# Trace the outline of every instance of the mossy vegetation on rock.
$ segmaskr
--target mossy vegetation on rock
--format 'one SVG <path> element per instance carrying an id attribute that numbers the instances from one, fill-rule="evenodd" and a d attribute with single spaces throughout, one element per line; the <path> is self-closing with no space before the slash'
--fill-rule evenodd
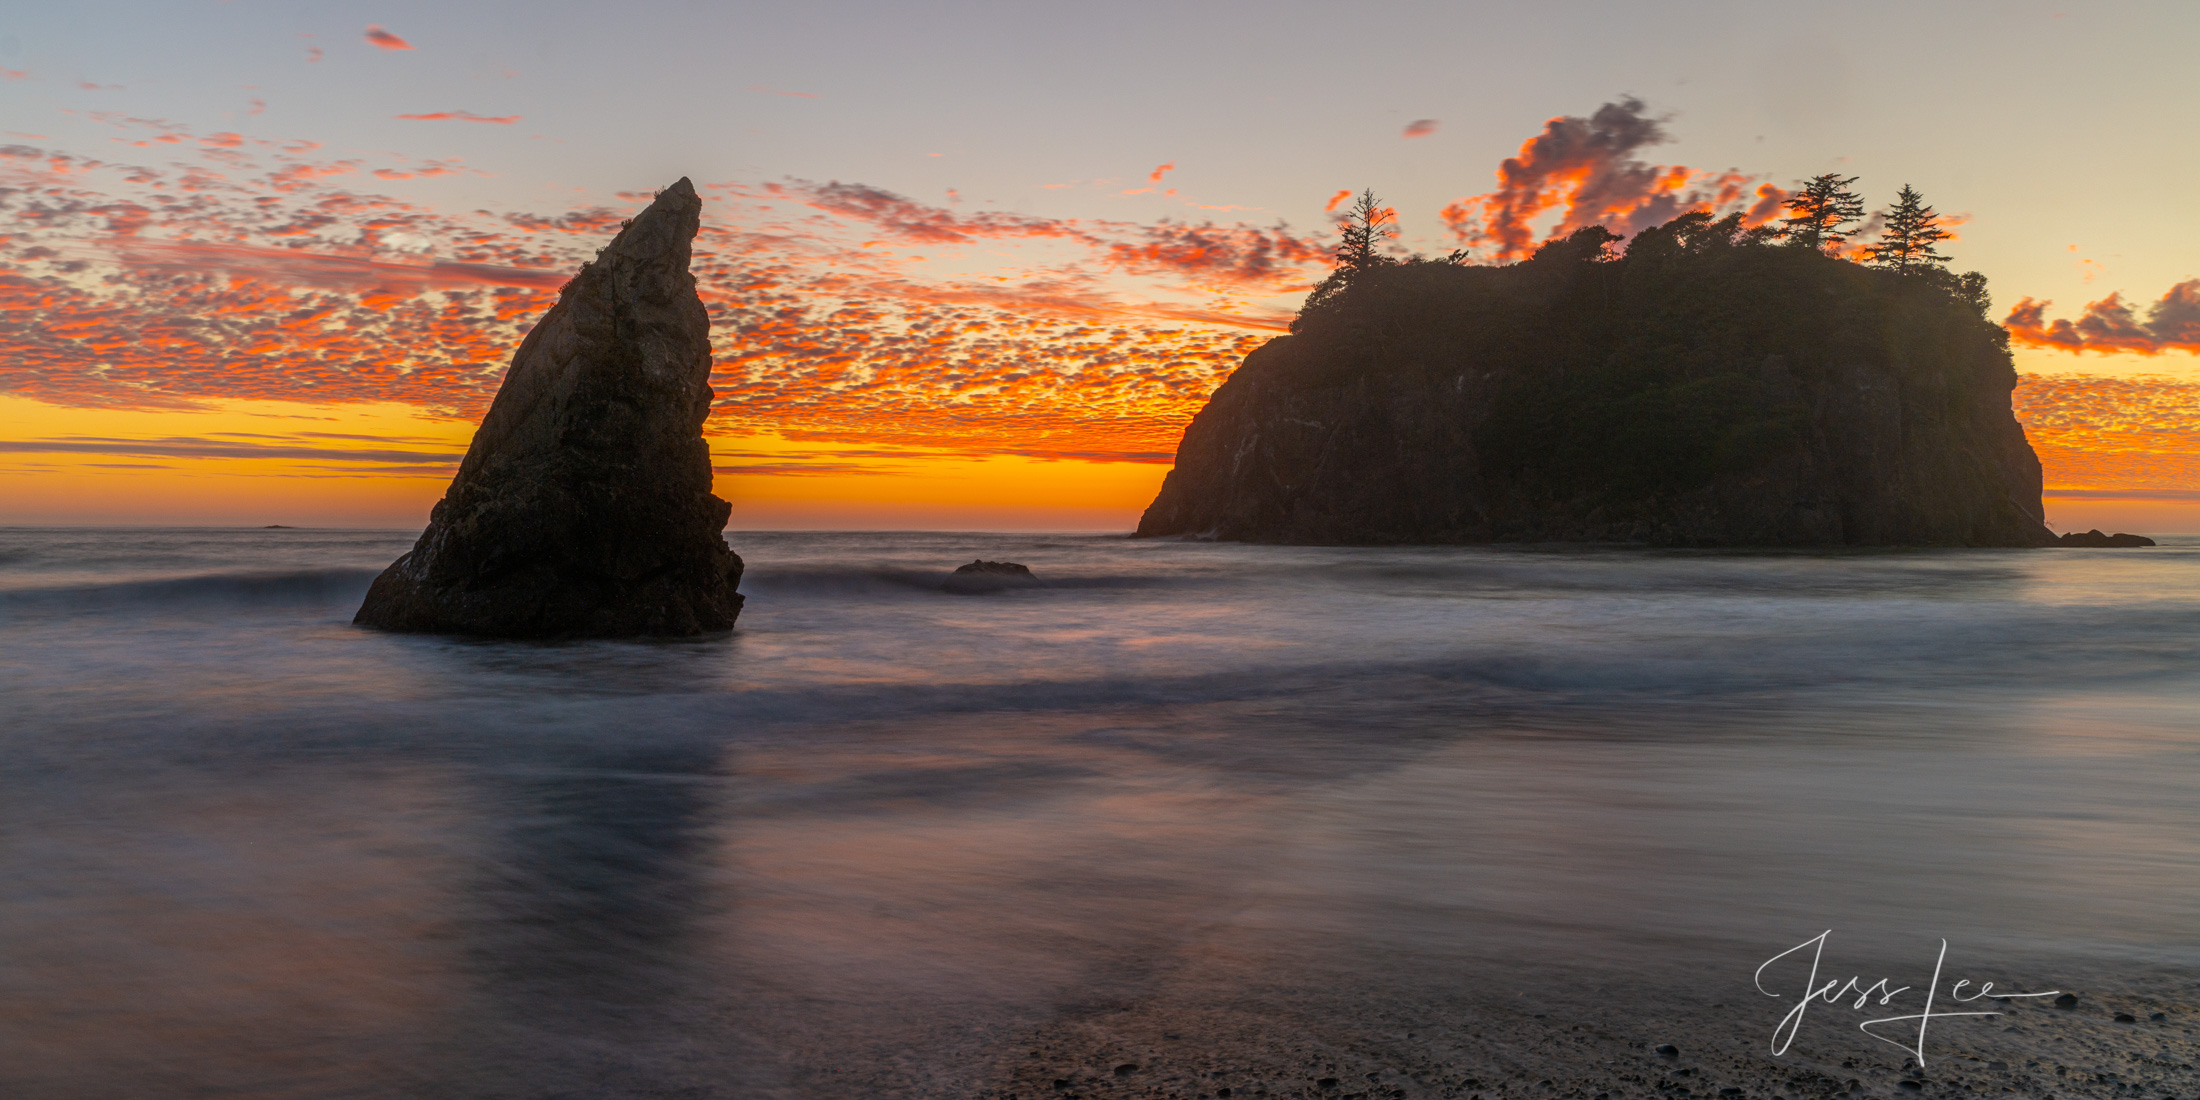
<path id="1" fill-rule="evenodd" d="M 1867 267 L 1744 232 L 1738 219 L 1692 215 L 1641 233 L 1617 256 L 1612 235 L 1593 226 L 1505 268 L 1421 261 L 1368 268 L 1316 294 L 1293 329 L 1250 355 L 1188 427 L 1173 469 L 1138 534 L 1328 544 L 1520 541 L 1624 541 L 1703 546 L 1935 545 L 2030 546 L 2054 542 L 2043 522 L 2040 467 L 2009 407 L 2016 376 L 2003 330 L 1986 319 L 1983 283 L 1932 269 L 1899 272 Z"/>

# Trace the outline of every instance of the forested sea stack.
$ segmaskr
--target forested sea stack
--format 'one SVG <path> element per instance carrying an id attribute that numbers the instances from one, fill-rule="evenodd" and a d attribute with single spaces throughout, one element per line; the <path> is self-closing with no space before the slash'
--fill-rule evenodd
<path id="1" fill-rule="evenodd" d="M 562 290 L 560 299 L 526 336 L 451 485 L 417 544 L 376 579 L 354 621 L 390 630 L 512 637 L 602 637 L 697 634 L 732 627 L 744 599 L 736 590 L 744 566 L 721 537 L 731 507 L 712 493 L 710 458 L 700 430 L 711 403 L 709 321 L 688 268 L 702 202 L 685 178 L 665 190 Z"/>
<path id="2" fill-rule="evenodd" d="M 1252 353 L 1189 425 L 1163 488 L 1142 519 L 1138 535 L 1317 544 L 1627 541 L 1692 546 L 2042 546 L 2056 541 L 2043 524 L 2041 468 L 2010 408 L 2015 374 L 2004 331 L 1987 320 L 1983 281 L 1938 270 L 1871 268 L 1745 232 L 1737 219 L 1696 214 L 1638 234 L 1622 256 L 1611 253 L 1612 234 L 1593 226 L 1506 268 L 1423 262 L 1376 264 L 1314 295 L 1292 330 Z"/>

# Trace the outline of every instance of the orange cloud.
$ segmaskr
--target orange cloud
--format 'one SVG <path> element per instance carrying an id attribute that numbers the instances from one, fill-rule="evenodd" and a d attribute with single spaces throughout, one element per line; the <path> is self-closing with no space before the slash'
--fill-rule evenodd
<path id="1" fill-rule="evenodd" d="M 384 50 L 400 51 L 413 50 L 413 46 L 402 38 L 378 25 L 370 25 L 364 33 L 367 41 Z"/>
<path id="2" fill-rule="evenodd" d="M 2085 495 L 2122 499 L 2171 499 L 2200 497 L 2200 391 L 2200 381 L 2156 376 L 2024 375 L 2014 393 L 2013 406 L 2045 468 L 2049 496 Z"/>
<path id="3" fill-rule="evenodd" d="M 1410 139 L 1424 137 L 1435 133 L 1439 126 L 1439 121 L 1434 119 L 1419 119 L 1410 123 L 1404 128 L 1403 137 Z"/>
<path id="4" fill-rule="evenodd" d="M 1760 184 L 1736 171 L 1702 172 L 1684 167 L 1651 165 L 1636 157 L 1637 150 L 1666 140 L 1659 122 L 1644 114 L 1643 102 L 1630 98 L 1604 105 L 1591 117 L 1565 116 L 1549 119 L 1542 133 L 1524 143 L 1518 154 L 1499 165 L 1497 191 L 1453 201 L 1440 215 L 1463 245 L 1489 249 L 1489 258 L 1500 262 L 1525 258 L 1542 239 L 1557 239 L 1589 225 L 1601 225 L 1624 236 L 1690 212 L 1743 210 L 1747 224 L 1759 224 L 1777 214 L 1786 193 L 1768 184 Z M 1555 213 L 1555 224 L 1540 234 L 1537 225 Z"/>
<path id="5" fill-rule="evenodd" d="M 1176 166 L 1173 161 L 1156 167 L 1149 175 L 1149 182 L 1158 184 L 1168 172 L 1173 170 Z"/>
<path id="6" fill-rule="evenodd" d="M 402 114 L 393 117 L 402 120 L 437 121 L 464 121 L 508 125 L 521 121 L 523 116 L 516 115 L 506 116 L 481 116 L 465 111 L 443 111 L 417 114 Z"/>
<path id="7" fill-rule="evenodd" d="M 1328 269 L 1328 244 L 1281 227 L 1062 219 L 934 206 L 865 183 L 714 183 L 693 265 L 714 327 L 714 434 L 772 434 L 820 445 L 811 454 L 721 454 L 727 473 L 799 475 L 947 455 L 1166 462 L 1188 418 L 1243 355 L 1286 326 L 1299 293 Z M 154 169 L 21 145 L 0 146 L 0 391 L 76 406 L 166 408 L 238 398 L 341 404 L 386 401 L 457 418 L 480 415 L 516 345 L 570 275 L 650 193 L 577 209 L 448 213 L 350 188 L 367 179 L 416 178 L 460 170 L 444 162 L 318 161 L 313 143 L 195 134 L 164 120 L 107 115 L 95 119 L 186 158 Z M 2200 484 L 2195 389 L 2176 382 L 2026 377 L 2016 405 L 2056 485 L 2069 493 L 2178 493 Z M 1508 209 L 1557 221 L 1598 212 L 1641 213 L 1647 199 L 1714 202 L 1771 216 L 1784 191 L 1738 177 L 1643 165 L 1631 156 L 1627 128 L 1608 117 L 1601 147 L 1590 119 L 1586 153 L 1529 142 Z M 2143 321 L 2113 296 L 2074 322 L 2045 322 L 2046 303 L 2023 302 L 2011 318 L 2015 338 L 2080 349 L 2191 348 L 2200 341 L 2200 280 L 2173 287 Z M 127 460 L 208 458 L 221 448 L 281 458 L 270 448 L 352 446 L 339 441 L 199 437 L 122 441 L 88 435 L 16 440 L 4 446 Z M 358 441 L 356 460 L 392 477 L 447 475 L 448 454 Z"/>
<path id="8" fill-rule="evenodd" d="M 1330 260 L 1329 249 L 1320 243 L 1292 236 L 1283 225 L 1267 230 L 1244 226 L 1186 225 L 1164 220 L 1156 225 L 1138 227 L 1139 239 L 1109 244 L 1109 261 L 1123 268 L 1140 273 L 1174 272 L 1186 275 L 1205 285 L 1272 285 L 1278 290 L 1302 290 L 1314 281 L 1312 268 Z"/>
<path id="9" fill-rule="evenodd" d="M 1340 189 L 1331 196 L 1324 206 L 1324 213 L 1332 213 L 1342 204 L 1352 197 L 1353 193 L 1350 189 Z"/>
<path id="10" fill-rule="evenodd" d="M 1277 227 L 1065 221 L 1007 213 L 965 214 L 857 183 L 717 184 L 693 264 L 713 320 L 720 397 L 714 431 L 772 432 L 839 444 L 892 443 L 946 453 L 1165 462 L 1183 423 L 1245 353 L 1289 322 L 1288 295 L 1319 277 L 1327 248 Z M 400 403 L 441 415 L 478 416 L 525 329 L 554 301 L 556 289 L 633 207 L 449 215 L 339 186 L 345 178 L 422 175 L 422 168 L 311 160 L 310 142 L 210 144 L 159 121 L 115 119 L 113 125 L 174 137 L 223 160 L 218 172 L 185 163 L 157 170 L 85 160 L 30 147 L 0 147 L 0 319 L 0 391 L 67 405 L 160 408 L 221 399 Z M 987 268 L 967 259 L 937 266 L 925 254 L 983 242 Z"/>
<path id="11" fill-rule="evenodd" d="M 2075 322 L 2066 319 L 2046 320 L 2045 313 L 2052 302 L 2025 297 L 2011 310 L 2003 323 L 2014 342 L 2024 346 L 2059 349 L 2075 353 L 2086 351 L 2155 355 L 2174 350 L 2200 354 L 2200 278 L 2173 285 L 2160 299 L 2150 305 L 2143 321 L 2117 292 L 2088 304 Z"/>

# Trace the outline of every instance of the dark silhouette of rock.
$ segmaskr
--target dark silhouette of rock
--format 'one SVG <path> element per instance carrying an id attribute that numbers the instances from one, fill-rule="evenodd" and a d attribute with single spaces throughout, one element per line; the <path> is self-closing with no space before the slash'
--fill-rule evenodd
<path id="1" fill-rule="evenodd" d="M 1951 276 L 1888 273 L 1800 249 L 1756 243 L 1737 226 L 1696 217 L 1638 233 L 1621 259 L 1608 254 L 1609 235 L 1594 226 L 1506 268 L 1426 262 L 1376 266 L 1311 303 L 1288 334 L 1253 351 L 1188 426 L 1167 479 L 1136 533 L 1274 543 L 1353 544 L 1603 541 L 1685 546 L 2052 546 L 2041 505 L 2041 468 L 2010 408 L 2016 376 L 2003 332 Z"/>
<path id="2" fill-rule="evenodd" d="M 963 594 L 978 594 L 996 592 L 1011 588 L 1043 587 L 1043 583 L 1025 566 L 1017 563 L 977 560 L 959 568 L 943 584 L 947 591 Z"/>
<path id="3" fill-rule="evenodd" d="M 710 457 L 700 431 L 711 401 L 708 318 L 687 268 L 702 202 L 685 178 L 665 190 L 571 281 L 521 346 L 451 485 L 417 544 L 375 580 L 354 622 L 390 630 L 512 637 L 683 636 L 730 628 L 744 601 L 736 590 L 744 566 L 721 537 L 731 506 L 712 494 Z"/>
<path id="4" fill-rule="evenodd" d="M 2127 548 L 2153 546 L 2157 545 L 2155 541 L 2148 537 L 2124 533 L 2109 535 L 2096 529 L 2080 533 L 2067 533 L 2059 537 L 2059 545 L 2067 547 L 2096 548 Z"/>

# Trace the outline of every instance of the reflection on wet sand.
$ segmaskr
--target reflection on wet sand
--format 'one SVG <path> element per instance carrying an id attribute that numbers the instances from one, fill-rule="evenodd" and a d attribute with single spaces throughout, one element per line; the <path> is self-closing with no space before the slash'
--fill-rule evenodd
<path id="1" fill-rule="evenodd" d="M 447 776 L 418 767 L 331 774 L 288 769 L 210 782 L 184 774 L 130 790 L 51 789 L 0 809 L 0 862 L 7 885 L 0 915 L 0 1094 L 16 1097 L 243 1095 L 281 1098 L 338 1096 L 365 1080 L 398 1091 L 414 1083 L 466 993 L 452 942 L 459 916 L 453 886 L 468 861 Z"/>

